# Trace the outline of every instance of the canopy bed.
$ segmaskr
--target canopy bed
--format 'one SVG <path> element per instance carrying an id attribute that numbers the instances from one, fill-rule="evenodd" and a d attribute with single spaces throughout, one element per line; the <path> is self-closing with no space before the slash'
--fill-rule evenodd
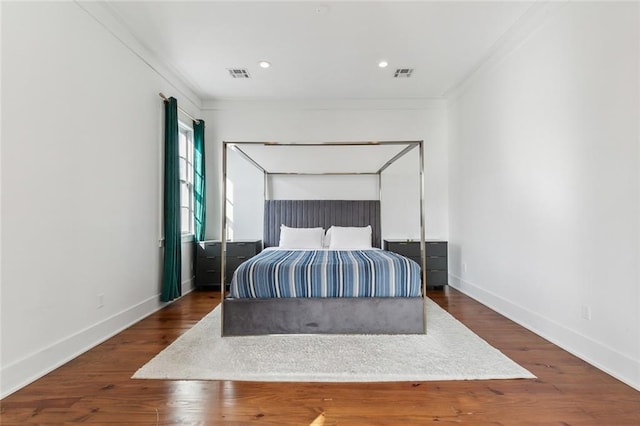
<path id="1" fill-rule="evenodd" d="M 228 150 L 232 150 L 262 172 L 264 179 L 264 251 L 240 266 L 235 272 L 227 296 L 225 286 L 221 286 L 222 336 L 320 333 L 343 334 L 426 334 L 426 281 L 424 224 L 423 141 L 382 141 L 377 142 L 280 143 L 272 142 L 223 142 L 223 171 L 221 253 L 221 282 L 225 282 L 225 265 L 227 234 L 227 175 Z M 420 207 L 420 235 L 421 265 L 394 253 L 381 250 L 381 220 L 382 174 L 392 164 L 416 147 L 419 155 Z M 302 176 L 306 175 L 332 176 L 367 175 L 377 177 L 378 200 L 269 200 L 269 179 L 274 176 Z M 295 151 L 295 164 L 287 159 L 291 151 Z M 328 151 L 331 162 L 321 161 Z"/>

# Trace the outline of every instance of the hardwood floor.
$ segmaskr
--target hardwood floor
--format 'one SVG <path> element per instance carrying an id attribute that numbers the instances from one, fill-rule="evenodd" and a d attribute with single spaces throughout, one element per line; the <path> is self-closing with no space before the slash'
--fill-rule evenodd
<path id="1" fill-rule="evenodd" d="M 137 380 L 130 379 L 131 375 L 148 360 L 196 323 L 219 303 L 218 293 L 196 291 L 154 314 L 0 402 L 0 424 L 6 425 L 82 423 L 97 424 L 118 423 L 132 425 L 272 424 L 276 425 L 391 424 L 409 425 L 430 423 L 503 424 L 640 425 L 640 393 L 458 292 L 449 290 L 430 292 L 429 296 L 479 335 L 537 376 L 535 380 L 510 380 L 342 384 Z"/>

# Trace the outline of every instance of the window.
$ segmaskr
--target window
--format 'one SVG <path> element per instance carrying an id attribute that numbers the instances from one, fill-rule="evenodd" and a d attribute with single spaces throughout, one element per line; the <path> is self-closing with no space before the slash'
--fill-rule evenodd
<path id="1" fill-rule="evenodd" d="M 193 191 L 193 129 L 181 122 L 179 124 L 179 156 L 180 178 L 180 188 L 181 230 L 182 234 L 194 234 L 194 214 Z"/>

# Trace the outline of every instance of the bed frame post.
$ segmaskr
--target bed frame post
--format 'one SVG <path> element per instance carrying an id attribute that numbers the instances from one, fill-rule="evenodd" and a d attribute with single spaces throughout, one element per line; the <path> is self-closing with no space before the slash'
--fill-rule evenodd
<path id="1" fill-rule="evenodd" d="M 384 245 L 382 235 L 383 235 L 382 228 L 382 170 L 377 173 L 378 177 L 378 193 L 379 191 L 378 197 L 380 212 L 380 222 L 379 226 L 380 230 L 380 249 L 384 249 Z"/>
<path id="2" fill-rule="evenodd" d="M 264 182 L 263 195 L 263 209 L 264 209 L 265 203 L 269 198 L 269 189 L 268 185 L 269 181 L 269 173 L 265 170 L 263 170 L 263 178 Z M 262 245 L 261 249 L 264 250 L 265 248 L 265 240 L 263 236 L 262 241 Z M 263 229 L 264 227 L 264 222 L 263 224 Z M 264 211 L 263 212 L 263 217 L 264 215 Z"/>
<path id="3" fill-rule="evenodd" d="M 427 332 L 426 294 L 427 284 L 426 259 L 425 230 L 424 195 L 424 141 L 420 141 L 419 144 L 420 179 L 420 240 L 421 262 L 422 282 L 423 304 L 423 326 L 425 335 Z"/>
<path id="4" fill-rule="evenodd" d="M 223 183 L 222 188 L 222 214 L 221 245 L 221 293 L 220 295 L 221 299 L 220 303 L 221 309 L 221 336 L 224 337 L 224 305 L 226 281 L 225 279 L 226 253 L 226 245 L 227 211 L 226 207 L 227 201 L 227 142 L 223 140 L 222 161 L 222 179 Z"/>

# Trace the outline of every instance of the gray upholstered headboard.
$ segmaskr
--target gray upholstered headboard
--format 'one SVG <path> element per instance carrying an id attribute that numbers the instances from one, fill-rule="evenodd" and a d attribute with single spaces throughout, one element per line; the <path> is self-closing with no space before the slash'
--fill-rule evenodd
<path id="1" fill-rule="evenodd" d="M 278 246 L 280 235 L 280 225 L 285 225 L 291 227 L 322 227 L 326 229 L 333 225 L 338 226 L 363 226 L 372 225 L 372 247 L 381 247 L 380 200 L 265 200 L 264 213 L 264 247 Z"/>

